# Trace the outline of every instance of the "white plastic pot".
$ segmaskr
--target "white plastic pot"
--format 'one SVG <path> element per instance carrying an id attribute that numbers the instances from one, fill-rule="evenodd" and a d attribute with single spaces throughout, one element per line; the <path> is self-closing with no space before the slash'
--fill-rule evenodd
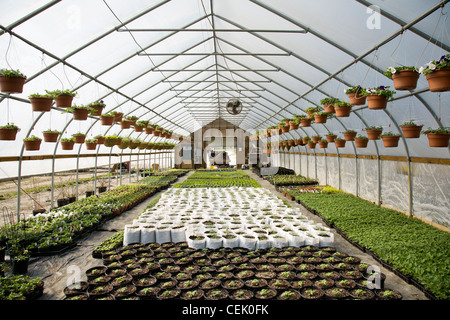
<path id="1" fill-rule="evenodd" d="M 141 230 L 139 226 L 131 225 L 125 225 L 124 230 L 124 234 L 123 245 L 126 246 L 132 243 L 138 243 L 140 242 L 140 238 Z"/>
<path id="2" fill-rule="evenodd" d="M 171 242 L 171 228 L 167 227 L 169 226 L 166 226 L 162 227 L 157 227 L 155 230 L 155 236 L 156 240 L 154 240 L 158 243 L 162 243 Z"/>
<path id="3" fill-rule="evenodd" d="M 172 228 L 171 231 L 171 238 L 172 242 L 178 243 L 179 242 L 185 242 L 186 240 L 186 228 L 184 227 L 180 227 L 182 228 Z"/>
<path id="4" fill-rule="evenodd" d="M 156 242 L 155 233 L 155 227 L 152 225 L 142 225 L 141 227 L 141 231 L 140 242 L 144 244 L 152 243 Z"/>
<path id="5" fill-rule="evenodd" d="M 195 236 L 190 236 L 188 237 L 187 238 L 187 242 L 188 246 L 194 249 L 202 249 L 206 248 L 206 240 L 202 235 L 203 239 L 197 239 L 199 240 L 193 239 L 191 238 Z"/>
<path id="6" fill-rule="evenodd" d="M 206 239 L 206 245 L 205 243 L 206 248 L 214 249 L 218 249 L 218 248 L 222 247 L 223 240 L 222 237 L 216 238 L 211 238 L 207 236 Z"/>

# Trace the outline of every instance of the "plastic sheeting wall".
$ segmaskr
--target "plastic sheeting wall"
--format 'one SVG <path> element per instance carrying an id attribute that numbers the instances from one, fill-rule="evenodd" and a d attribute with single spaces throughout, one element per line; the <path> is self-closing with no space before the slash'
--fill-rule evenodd
<path id="1" fill-rule="evenodd" d="M 378 204 L 379 196 L 382 205 L 407 213 L 410 209 L 410 203 L 408 173 L 408 162 L 380 160 L 380 174 L 381 178 L 380 185 L 381 194 L 379 195 L 378 180 L 378 160 L 368 159 L 359 159 L 331 156 L 316 156 L 312 154 L 306 155 L 302 154 L 290 155 L 292 160 L 289 164 L 287 154 L 280 154 L 280 165 L 295 170 L 297 174 L 318 179 L 320 184 L 326 184 L 352 194 L 356 195 Z M 412 215 L 446 227 L 450 227 L 450 193 L 450 179 L 447 173 L 450 168 L 446 165 L 423 163 L 412 163 L 411 167 L 412 185 Z"/>

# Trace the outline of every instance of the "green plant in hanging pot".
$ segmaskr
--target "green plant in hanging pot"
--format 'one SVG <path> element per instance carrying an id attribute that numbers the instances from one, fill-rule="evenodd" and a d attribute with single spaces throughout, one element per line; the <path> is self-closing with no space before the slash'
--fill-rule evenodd
<path id="1" fill-rule="evenodd" d="M 110 126 L 111 125 L 114 123 L 115 115 L 111 113 L 100 114 L 100 120 L 102 125 Z"/>
<path id="2" fill-rule="evenodd" d="M 421 130 L 423 126 L 424 125 L 418 124 L 417 124 L 412 120 L 410 120 L 410 121 L 402 123 L 400 126 L 401 129 L 403 133 L 404 138 L 419 138 L 420 136 Z"/>
<path id="3" fill-rule="evenodd" d="M 289 132 L 290 127 L 283 122 L 281 122 L 278 127 L 280 127 L 278 128 L 282 130 L 281 131 L 282 133 L 286 133 Z"/>
<path id="4" fill-rule="evenodd" d="M 123 117 L 123 113 L 119 111 L 113 111 L 109 112 L 109 113 L 113 115 L 114 115 L 115 119 L 114 117 L 114 122 L 119 122 L 121 121 Z"/>
<path id="5" fill-rule="evenodd" d="M 306 109 L 305 108 L 305 112 L 309 115 L 313 115 L 314 113 L 323 111 L 323 107 L 319 106 L 314 106 L 316 107 L 310 107 Z"/>
<path id="6" fill-rule="evenodd" d="M 97 144 L 101 144 L 100 145 L 104 144 L 105 138 L 105 136 L 101 135 L 97 135 L 93 138 L 97 140 Z"/>
<path id="7" fill-rule="evenodd" d="M 87 106 L 81 105 L 74 105 L 72 106 L 67 108 L 62 112 L 65 113 L 72 113 L 73 117 L 73 120 L 83 121 L 87 120 L 88 116 L 94 112 L 95 112 L 95 110 Z"/>
<path id="8" fill-rule="evenodd" d="M 73 137 L 69 137 L 71 138 L 63 138 L 59 141 L 61 141 L 62 150 L 73 150 L 75 142 L 75 138 Z"/>
<path id="9" fill-rule="evenodd" d="M 63 90 L 58 90 L 60 89 L 51 91 L 46 90 L 47 94 L 51 95 L 54 98 L 55 102 L 55 106 L 61 108 L 68 108 L 72 106 L 72 103 L 73 99 L 77 94 L 77 92 L 75 92 L 69 89 Z"/>
<path id="10" fill-rule="evenodd" d="M 333 104 L 335 111 L 336 117 L 349 117 L 352 108 L 352 104 L 348 103 L 350 102 L 342 101 L 338 101 Z"/>
<path id="11" fill-rule="evenodd" d="M 99 116 L 102 114 L 103 110 L 106 106 L 106 105 L 103 100 L 99 100 L 91 103 L 87 106 L 94 110 L 91 113 L 91 115 L 95 116 Z"/>
<path id="12" fill-rule="evenodd" d="M 95 150 L 97 145 L 97 139 L 93 138 L 95 139 L 86 139 L 85 141 L 86 149 L 89 150 Z"/>
<path id="13" fill-rule="evenodd" d="M 367 133 L 368 137 L 369 140 L 379 140 L 381 134 L 383 129 L 382 126 L 372 126 L 365 128 L 365 129 Z"/>
<path id="14" fill-rule="evenodd" d="M 354 141 L 354 139 L 357 133 L 355 130 L 349 129 L 345 131 L 344 130 L 343 134 L 346 141 Z"/>
<path id="15" fill-rule="evenodd" d="M 336 148 L 338 148 L 345 147 L 346 141 L 346 140 L 340 137 L 336 137 L 334 141 L 335 143 Z"/>
<path id="16" fill-rule="evenodd" d="M 366 90 L 358 85 L 345 89 L 344 93 L 348 95 L 349 99 L 351 105 L 364 105 L 366 102 L 366 95 L 365 97 Z"/>
<path id="17" fill-rule="evenodd" d="M 36 151 L 40 150 L 40 147 L 42 139 L 33 135 L 23 139 L 25 150 L 30 151 Z"/>
<path id="18" fill-rule="evenodd" d="M 354 137 L 355 145 L 358 148 L 366 148 L 368 144 L 368 137 L 362 135 L 358 135 Z"/>
<path id="19" fill-rule="evenodd" d="M 32 107 L 32 111 L 37 112 L 47 112 L 51 111 L 51 107 L 53 102 L 53 96 L 52 96 L 48 94 L 40 94 L 36 93 L 28 96 L 30 102 Z"/>
<path id="20" fill-rule="evenodd" d="M 322 139 L 318 141 L 319 147 L 322 148 L 327 148 L 328 144 L 328 140 L 326 139 Z"/>
<path id="21" fill-rule="evenodd" d="M 11 94 L 12 93 L 23 93 L 23 87 L 27 78 L 27 77 L 18 70 L 0 69 L 0 92 Z"/>
<path id="22" fill-rule="evenodd" d="M 394 83 L 394 88 L 397 90 L 412 90 L 416 88 L 418 79 L 420 75 L 416 67 L 412 66 L 404 66 L 400 67 L 389 67 L 383 74 L 390 79 L 392 79 Z"/>
<path id="23" fill-rule="evenodd" d="M 43 134 L 44 142 L 57 142 L 58 138 L 61 133 L 61 132 L 57 130 L 48 129 L 42 132 Z"/>
<path id="24" fill-rule="evenodd" d="M 378 86 L 380 87 L 366 89 L 366 93 L 365 94 L 367 97 L 368 108 L 373 110 L 377 110 L 384 109 L 387 107 L 387 103 L 389 99 L 391 99 L 396 92 L 393 90 L 389 90 L 390 86 Z"/>
<path id="25" fill-rule="evenodd" d="M 428 82 L 430 91 L 433 92 L 442 92 L 450 90 L 450 54 L 442 55 L 439 60 L 434 60 L 428 63 L 423 67 L 419 68 L 419 73 L 424 74 Z"/>
<path id="26" fill-rule="evenodd" d="M 321 111 L 313 113 L 315 123 L 326 123 L 327 120 L 330 114 L 323 111 Z"/>
<path id="27" fill-rule="evenodd" d="M 114 135 L 108 135 L 104 137 L 104 145 L 107 147 L 113 147 L 117 144 L 118 138 L 118 136 Z"/>
<path id="28" fill-rule="evenodd" d="M 329 98 L 325 98 L 320 100 L 320 102 L 323 106 L 324 110 L 324 112 L 329 113 L 335 113 L 334 104 L 334 103 L 339 102 L 339 99 L 331 97 Z"/>
<path id="29" fill-rule="evenodd" d="M 134 131 L 137 132 L 143 132 L 144 130 L 144 128 L 146 128 L 148 124 L 148 121 L 146 120 L 139 120 L 141 121 L 136 121 L 136 123 L 134 125 Z"/>
<path id="30" fill-rule="evenodd" d="M 384 147 L 397 147 L 398 145 L 399 140 L 401 136 L 399 133 L 387 132 L 383 133 L 380 136 L 383 141 Z"/>
<path id="31" fill-rule="evenodd" d="M 297 119 L 301 120 L 300 121 L 300 126 L 303 127 L 309 127 L 311 126 L 312 118 L 308 117 L 308 115 L 302 115 L 297 117 Z"/>
<path id="32" fill-rule="evenodd" d="M 14 141 L 16 138 L 17 133 L 20 131 L 20 128 L 16 125 L 13 123 L 9 123 L 6 125 L 0 126 L 0 140 L 10 141 Z"/>
<path id="33" fill-rule="evenodd" d="M 120 144 L 118 145 L 119 149 L 123 149 L 121 150 L 128 148 L 130 143 L 131 139 L 127 137 L 123 138 L 122 137 Z"/>
<path id="34" fill-rule="evenodd" d="M 331 132 L 329 132 L 326 134 L 326 138 L 329 143 L 333 143 L 335 139 L 337 136 L 337 135 Z"/>
<path id="35" fill-rule="evenodd" d="M 140 139 L 134 138 L 130 140 L 129 147 L 131 150 L 135 149 L 140 145 L 141 141 Z"/>
<path id="36" fill-rule="evenodd" d="M 298 129 L 300 122 L 298 119 L 294 118 L 295 119 L 290 119 L 289 123 L 290 129 L 290 130 L 294 130 Z"/>
<path id="37" fill-rule="evenodd" d="M 75 143 L 82 144 L 85 142 L 86 138 L 86 134 L 79 132 L 72 134 L 72 136 L 75 140 Z"/>
<path id="38" fill-rule="evenodd" d="M 448 147 L 449 143 L 450 135 L 450 128 L 448 127 L 441 127 L 437 129 L 428 128 L 427 130 L 422 131 L 422 134 L 427 135 L 430 147 Z"/>

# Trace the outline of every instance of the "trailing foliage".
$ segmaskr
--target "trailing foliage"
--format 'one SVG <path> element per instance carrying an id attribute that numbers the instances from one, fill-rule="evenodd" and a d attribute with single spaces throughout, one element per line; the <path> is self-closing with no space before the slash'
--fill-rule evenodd
<path id="1" fill-rule="evenodd" d="M 383 260 L 389 263 L 399 271 L 414 278 L 439 299 L 450 299 L 450 294 L 450 245 L 450 235 L 446 232 L 435 228 L 417 219 L 410 218 L 399 212 L 378 206 L 370 202 L 346 193 L 303 193 L 296 191 L 287 192 L 310 208 L 317 211 L 325 219 L 336 226 L 351 240 L 370 250 Z"/>

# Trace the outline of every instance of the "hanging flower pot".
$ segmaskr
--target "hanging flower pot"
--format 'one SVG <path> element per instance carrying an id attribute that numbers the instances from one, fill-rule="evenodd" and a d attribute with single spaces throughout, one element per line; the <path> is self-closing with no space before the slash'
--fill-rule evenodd
<path id="1" fill-rule="evenodd" d="M 0 69 L 0 91 L 4 93 L 22 93 L 23 91 L 23 87 L 24 85 L 26 80 L 26 76 L 22 74 L 19 70 L 14 70 Z"/>
<path id="2" fill-rule="evenodd" d="M 295 130 L 299 128 L 299 123 L 295 120 L 291 120 L 289 123 L 289 127 L 290 125 L 289 129 L 291 130 Z"/>
<path id="3" fill-rule="evenodd" d="M 80 144 L 84 143 L 86 139 L 86 135 L 82 133 L 76 133 L 71 136 L 75 139 L 75 143 Z"/>
<path id="4" fill-rule="evenodd" d="M 12 123 L 13 124 L 3 125 L 5 126 L 0 126 L 0 140 L 9 141 L 14 141 L 16 138 L 17 132 L 20 131 L 20 128 L 15 125 Z"/>
<path id="5" fill-rule="evenodd" d="M 97 140 L 97 144 L 101 145 L 104 144 L 105 140 L 105 137 L 101 135 L 97 135 L 99 136 L 96 136 L 93 138 Z"/>
<path id="6" fill-rule="evenodd" d="M 135 124 L 134 127 L 134 131 L 137 132 L 143 132 L 145 127 L 142 125 Z"/>
<path id="7" fill-rule="evenodd" d="M 96 116 L 101 116 L 103 110 L 106 106 L 103 101 L 104 100 L 100 100 L 89 104 L 88 107 L 89 107 L 94 110 L 92 110 L 91 115 Z"/>
<path id="8" fill-rule="evenodd" d="M 341 148 L 345 147 L 345 145 L 346 141 L 344 139 L 340 138 L 335 138 L 335 140 L 334 140 L 336 148 Z"/>
<path id="9" fill-rule="evenodd" d="M 44 142 L 51 142 L 49 143 L 57 142 L 58 138 L 61 133 L 59 131 L 55 130 L 47 130 L 42 132 L 43 134 Z"/>
<path id="10" fill-rule="evenodd" d="M 307 144 L 309 140 L 311 140 L 309 136 L 306 136 L 302 138 L 303 144 L 304 145 L 306 145 Z"/>
<path id="11" fill-rule="evenodd" d="M 77 93 L 72 91 L 68 89 L 62 91 L 60 90 L 48 91 L 46 90 L 47 94 L 51 95 L 54 98 L 55 102 L 55 106 L 61 108 L 69 108 L 72 106 L 72 102 L 74 97 Z"/>
<path id="12" fill-rule="evenodd" d="M 65 109 L 64 113 L 68 113 L 71 112 L 73 116 L 73 120 L 83 121 L 87 120 L 88 117 L 92 109 L 90 107 L 82 106 L 84 105 L 76 106 L 78 105 L 74 105 L 71 107 Z"/>
<path id="13" fill-rule="evenodd" d="M 314 107 L 310 107 L 306 109 L 305 108 L 305 112 L 306 112 L 308 116 L 312 116 L 315 113 L 323 111 L 323 108 L 321 106 L 318 106 Z"/>
<path id="14" fill-rule="evenodd" d="M 379 140 L 382 132 L 382 127 L 373 126 L 365 129 L 367 133 L 368 139 L 371 140 Z"/>
<path id="15" fill-rule="evenodd" d="M 111 114 L 104 114 L 100 116 L 100 120 L 102 125 L 109 126 L 113 124 L 114 122 L 115 116 Z"/>
<path id="16" fill-rule="evenodd" d="M 314 113 L 314 119 L 315 123 L 326 123 L 328 116 L 328 114 L 324 112 L 318 112 Z"/>
<path id="17" fill-rule="evenodd" d="M 61 141 L 62 150 L 73 150 L 75 142 L 75 138 L 71 137 L 73 138 L 62 138 Z"/>
<path id="18" fill-rule="evenodd" d="M 297 146 L 301 145 L 302 141 L 302 139 L 295 139 L 294 141 L 294 145 Z"/>
<path id="19" fill-rule="evenodd" d="M 123 113 L 122 112 L 114 111 L 109 112 L 114 115 L 114 122 L 119 122 L 121 121 L 123 117 Z"/>
<path id="20" fill-rule="evenodd" d="M 89 150 L 96 150 L 97 142 L 97 140 L 95 139 L 89 139 L 85 140 L 86 149 Z"/>
<path id="21" fill-rule="evenodd" d="M 392 90 L 389 90 L 389 86 L 380 86 L 376 88 L 367 89 L 366 92 L 367 98 L 368 108 L 374 110 L 378 110 L 385 109 L 388 101 L 396 92 Z"/>
<path id="22" fill-rule="evenodd" d="M 334 143 L 334 141 L 337 136 L 338 135 L 336 135 L 332 133 L 328 133 L 326 136 L 327 141 L 330 143 Z"/>
<path id="23" fill-rule="evenodd" d="M 319 147 L 322 148 L 327 148 L 328 144 L 328 141 L 326 139 L 322 139 L 317 143 L 319 143 Z"/>
<path id="24" fill-rule="evenodd" d="M 104 141 L 104 145 L 107 147 L 114 147 L 116 145 L 118 138 L 119 137 L 113 136 L 105 136 L 104 139 L 105 139 Z"/>
<path id="25" fill-rule="evenodd" d="M 313 135 L 311 139 L 314 143 L 318 143 L 319 141 L 319 139 L 320 141 L 322 137 L 319 135 Z"/>
<path id="26" fill-rule="evenodd" d="M 425 131 L 423 131 L 423 134 L 426 134 L 429 142 L 429 146 L 432 147 L 448 147 L 449 143 L 450 135 L 450 130 L 446 128 L 440 128 L 435 130 L 429 129 Z"/>
<path id="27" fill-rule="evenodd" d="M 162 131 L 160 129 L 156 129 L 153 131 L 153 135 L 156 136 L 161 136 Z"/>
<path id="28" fill-rule="evenodd" d="M 51 107 L 53 102 L 53 97 L 46 95 L 33 94 L 29 96 L 29 99 L 32 107 L 32 111 L 37 112 L 47 112 L 51 111 Z"/>
<path id="29" fill-rule="evenodd" d="M 349 117 L 351 112 L 352 106 L 350 103 L 342 101 L 335 103 L 334 105 L 336 117 Z"/>
<path id="30" fill-rule="evenodd" d="M 384 133 L 380 136 L 383 141 L 384 147 L 388 148 L 389 147 L 398 147 L 398 144 L 400 136 L 399 134 L 395 134 L 391 132 L 387 132 L 385 133 Z"/>
<path id="31" fill-rule="evenodd" d="M 152 134 L 153 130 L 153 128 L 149 126 L 144 128 L 145 129 L 145 133 L 148 134 Z M 180 141 L 182 141 L 181 139 Z"/>
<path id="32" fill-rule="evenodd" d="M 133 122 L 126 119 L 124 119 L 120 121 L 121 130 L 122 129 L 127 129 L 131 128 L 132 123 Z"/>
<path id="33" fill-rule="evenodd" d="M 335 98 L 325 98 L 321 100 L 320 101 L 320 102 L 323 106 L 324 112 L 327 113 L 335 113 L 334 103 L 339 102 L 339 99 Z"/>
<path id="34" fill-rule="evenodd" d="M 358 148 L 366 148 L 368 144 L 368 138 L 364 136 L 360 135 L 359 135 L 354 139 L 355 143 L 355 146 Z"/>
<path id="35" fill-rule="evenodd" d="M 307 117 L 308 116 L 302 116 L 304 117 L 300 118 L 300 126 L 303 127 L 310 127 L 311 125 L 311 123 L 312 119 Z"/>
<path id="36" fill-rule="evenodd" d="M 290 130 L 289 126 L 285 125 L 280 125 L 280 130 L 281 128 L 282 133 L 286 133 L 289 132 L 289 128 Z"/>
<path id="37" fill-rule="evenodd" d="M 308 143 L 308 148 L 311 149 L 315 149 L 316 145 L 316 143 L 311 140 L 309 140 Z"/>
<path id="38" fill-rule="evenodd" d="M 348 130 L 344 132 L 343 131 L 344 139 L 347 141 L 354 141 L 354 139 L 357 133 L 355 132 L 357 131 L 352 130 Z"/>
<path id="39" fill-rule="evenodd" d="M 347 94 L 349 99 L 349 103 L 352 105 L 363 105 L 366 103 L 365 90 L 358 85 L 359 86 L 354 86 L 345 90 L 345 94 Z"/>
<path id="40" fill-rule="evenodd" d="M 403 135 L 404 138 L 419 138 L 420 136 L 421 130 L 423 126 L 421 125 L 417 125 L 412 121 L 408 121 L 410 122 L 406 122 L 401 125 L 400 125 Z"/>
<path id="41" fill-rule="evenodd" d="M 411 67 L 389 67 L 384 73 L 384 75 L 393 80 L 394 84 L 394 88 L 397 90 L 414 90 L 417 86 L 417 82 L 419 78 L 420 74 L 418 72 L 415 67 L 409 66 Z"/>
<path id="42" fill-rule="evenodd" d="M 135 125 L 137 121 L 139 118 L 136 116 L 127 116 L 122 119 L 127 120 L 131 122 L 131 125 Z"/>
<path id="43" fill-rule="evenodd" d="M 128 148 L 130 144 L 130 139 L 128 138 L 122 138 L 119 145 L 118 144 L 119 149 L 123 149 L 121 150 Z"/>
<path id="44" fill-rule="evenodd" d="M 24 139 L 23 142 L 24 142 L 25 150 L 30 151 L 36 151 L 40 150 L 40 147 L 42 139 L 33 135 L 29 137 Z"/>
<path id="45" fill-rule="evenodd" d="M 446 54 L 448 55 L 443 56 L 437 61 L 435 60 L 428 63 L 425 68 L 423 67 L 419 68 L 419 73 L 423 73 L 425 75 L 428 82 L 430 91 L 433 92 L 441 92 L 450 90 L 450 54 Z"/>

